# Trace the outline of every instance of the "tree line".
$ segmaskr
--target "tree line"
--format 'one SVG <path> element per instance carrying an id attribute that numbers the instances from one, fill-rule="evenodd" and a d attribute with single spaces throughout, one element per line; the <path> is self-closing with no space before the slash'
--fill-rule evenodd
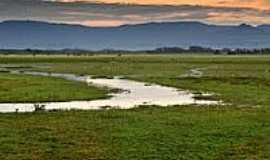
<path id="1" fill-rule="evenodd" d="M 192 46 L 187 49 L 176 47 L 168 47 L 158 48 L 154 50 L 150 50 L 146 52 L 149 53 L 178 53 L 183 54 L 188 53 L 201 54 L 205 53 L 209 54 L 226 55 L 236 55 L 255 54 L 270 54 L 270 48 L 249 49 L 244 49 L 246 48 L 240 49 L 241 48 L 235 49 L 226 48 L 220 49 L 215 49 L 203 47 L 197 46 Z"/>
<path id="2" fill-rule="evenodd" d="M 82 56 L 84 55 L 89 56 L 97 54 L 117 54 L 120 56 L 123 54 L 131 54 L 135 53 L 140 54 L 172 54 L 205 54 L 226 55 L 243 55 L 270 54 L 270 48 L 248 49 L 243 48 L 243 49 L 237 48 L 239 49 L 222 48 L 224 49 L 216 49 L 198 46 L 192 46 L 188 48 L 187 49 L 178 47 L 165 47 L 159 48 L 152 50 L 140 50 L 136 51 L 126 50 L 119 50 L 109 49 L 97 51 L 85 50 L 74 49 L 52 50 L 48 50 L 26 49 L 19 50 L 13 49 L 0 49 L 0 54 L 3 55 L 10 55 L 14 54 L 25 55 L 57 55 L 57 54 L 78 56 Z"/>

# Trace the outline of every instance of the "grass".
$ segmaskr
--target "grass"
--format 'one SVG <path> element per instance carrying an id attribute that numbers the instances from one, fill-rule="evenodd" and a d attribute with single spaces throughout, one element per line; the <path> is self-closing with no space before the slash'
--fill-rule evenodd
<path id="1" fill-rule="evenodd" d="M 77 82 L 68 81 L 60 78 L 44 77 L 31 76 L 25 75 L 14 75 L 6 73 L 0 73 L 0 103 L 13 102 L 50 102 L 59 101 L 82 100 L 89 100 L 102 98 L 106 98 L 108 91 L 104 89 L 100 89 L 83 83 Z"/>
<path id="2" fill-rule="evenodd" d="M 0 159 L 6 160 L 19 159 L 66 159 L 129 159 L 133 160 L 150 159 L 162 160 L 167 159 L 202 159 L 211 160 L 244 159 L 253 160 L 270 159 L 270 109 L 270 56 L 207 56 L 150 55 L 129 55 L 125 56 L 101 55 L 102 56 L 78 57 L 49 56 L 24 57 L 14 56 L 0 57 L 0 65 L 25 67 L 31 70 L 95 75 L 97 77 L 110 77 L 114 75 L 120 75 L 126 78 L 191 90 L 195 92 L 205 92 L 216 93 L 214 99 L 220 99 L 232 105 L 226 106 L 213 106 L 209 107 L 201 106 L 178 106 L 166 108 L 154 107 L 145 107 L 129 110 L 76 111 L 64 112 L 46 112 L 15 114 L 0 114 Z M 37 93 L 34 86 L 25 83 L 24 79 L 30 81 L 37 80 L 36 89 L 42 86 L 40 82 L 49 84 L 45 90 L 49 92 L 56 88 L 48 86 L 57 86 L 63 89 L 62 85 L 66 84 L 70 87 L 78 90 L 78 98 L 83 97 L 80 92 L 84 92 L 85 87 L 77 87 L 83 84 L 56 79 L 59 83 L 54 79 L 28 76 L 14 77 L 14 81 L 7 80 L 10 75 L 6 73 L 0 73 L 0 86 L 12 86 Z M 181 77 L 192 69 L 197 69 L 203 72 L 203 76 L 199 78 L 193 77 Z M 17 94 L 15 100 L 24 99 L 25 94 Z M 41 100 L 47 97 L 43 95 L 35 98 Z M 89 88 L 85 92 L 92 92 Z M 86 94 L 90 96 L 94 94 Z"/>
<path id="3" fill-rule="evenodd" d="M 227 103 L 231 103 L 236 104 L 243 106 L 243 105 L 252 107 L 255 106 L 268 106 L 270 103 L 270 83 L 269 79 L 262 78 L 242 77 L 210 77 L 194 78 L 190 77 L 186 78 L 170 78 L 150 77 L 144 78 L 146 77 L 140 78 L 142 77 L 137 77 L 132 79 L 151 82 L 166 85 L 175 87 L 185 89 L 202 92 L 206 92 L 215 93 L 215 97 L 212 96 L 213 99 L 222 100 Z"/>
<path id="4" fill-rule="evenodd" d="M 57 159 L 117 159 L 121 160 L 130 159 L 195 159 L 270 159 L 269 148 L 270 150 L 269 138 L 270 128 L 269 111 L 264 109 L 241 108 L 197 107 L 199 108 L 191 107 L 151 108 L 147 108 L 131 110 L 85 111 L 80 111 L 40 113 L 15 115 L 16 114 L 5 114 L 0 116 L 0 122 L 1 128 L 0 135 L 0 157 L 2 160 L 23 159 L 37 159 L 48 160 L 52 158 Z"/>

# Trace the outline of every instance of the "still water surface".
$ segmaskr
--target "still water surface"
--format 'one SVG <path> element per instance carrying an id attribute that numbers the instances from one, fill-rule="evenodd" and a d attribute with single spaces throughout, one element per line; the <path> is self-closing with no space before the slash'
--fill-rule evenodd
<path id="1" fill-rule="evenodd" d="M 181 91 L 175 88 L 169 87 L 153 84 L 150 85 L 146 83 L 134 81 L 133 80 L 121 79 L 118 77 L 111 79 L 96 78 L 91 78 L 91 76 L 77 76 L 73 74 L 48 73 L 40 72 L 24 72 L 12 71 L 12 73 L 17 74 L 25 74 L 43 76 L 48 76 L 64 78 L 64 79 L 83 82 L 96 86 L 103 87 L 115 88 L 123 90 L 123 92 L 113 93 L 109 94 L 113 97 L 107 99 L 103 99 L 88 101 L 78 101 L 62 102 L 34 103 L 4 103 L 0 104 L 0 112 L 4 113 L 13 112 L 33 112 L 35 109 L 34 105 L 44 105 L 46 110 L 57 110 L 61 109 L 65 110 L 76 109 L 84 110 L 97 109 L 111 108 L 124 109 L 128 109 L 136 107 L 143 105 L 156 105 L 160 106 L 181 105 L 197 104 L 210 105 L 219 104 L 220 102 L 216 101 L 200 100 L 196 100 L 193 98 L 195 95 L 188 91 Z"/>

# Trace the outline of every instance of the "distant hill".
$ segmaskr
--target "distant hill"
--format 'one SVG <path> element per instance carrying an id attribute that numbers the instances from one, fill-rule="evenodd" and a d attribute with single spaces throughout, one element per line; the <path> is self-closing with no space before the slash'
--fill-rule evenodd
<path id="1" fill-rule="evenodd" d="M 84 49 L 91 50 L 112 49 L 135 50 L 152 49 L 162 47 L 170 47 L 175 46 L 185 48 L 191 46 L 198 46 L 216 48 L 270 48 L 270 25 L 263 25 L 255 27 L 245 24 L 234 26 L 209 25 L 197 22 L 183 22 L 161 23 L 151 23 L 135 25 L 125 25 L 117 27 L 108 27 L 104 28 L 100 27 L 89 27 L 77 25 L 61 24 L 54 24 L 45 22 L 29 21 L 5 21 L 0 24 L 0 48 L 5 49 L 24 49 L 28 48 L 35 49 L 63 49 L 67 48 L 74 49 Z"/>

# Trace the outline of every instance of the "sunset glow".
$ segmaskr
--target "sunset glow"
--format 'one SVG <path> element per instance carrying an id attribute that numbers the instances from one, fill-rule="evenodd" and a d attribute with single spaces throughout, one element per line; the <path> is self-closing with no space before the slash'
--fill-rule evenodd
<path id="1" fill-rule="evenodd" d="M 100 26 L 104 27 L 111 26 L 117 26 L 127 24 L 136 24 L 154 22 L 196 21 L 207 23 L 216 24 L 236 24 L 247 23 L 252 25 L 269 24 L 270 22 L 270 0 L 199 0 L 195 1 L 187 0 L 108 0 L 26 0 L 18 0 L 14 1 L 6 0 L 0 0 L 0 21 L 9 20 L 33 20 L 54 22 L 76 24 L 91 26 Z"/>
<path id="2" fill-rule="evenodd" d="M 151 0 L 53 0 L 51 1 L 66 2 L 91 2 L 110 3 L 130 4 L 149 5 L 196 5 L 209 6 L 228 7 L 247 7 L 261 9 L 269 9 L 270 7 L 270 2 L 267 0 L 252 0 L 248 1 L 238 0 L 199 0 L 195 1 L 187 0 L 153 0 L 155 1 Z"/>

